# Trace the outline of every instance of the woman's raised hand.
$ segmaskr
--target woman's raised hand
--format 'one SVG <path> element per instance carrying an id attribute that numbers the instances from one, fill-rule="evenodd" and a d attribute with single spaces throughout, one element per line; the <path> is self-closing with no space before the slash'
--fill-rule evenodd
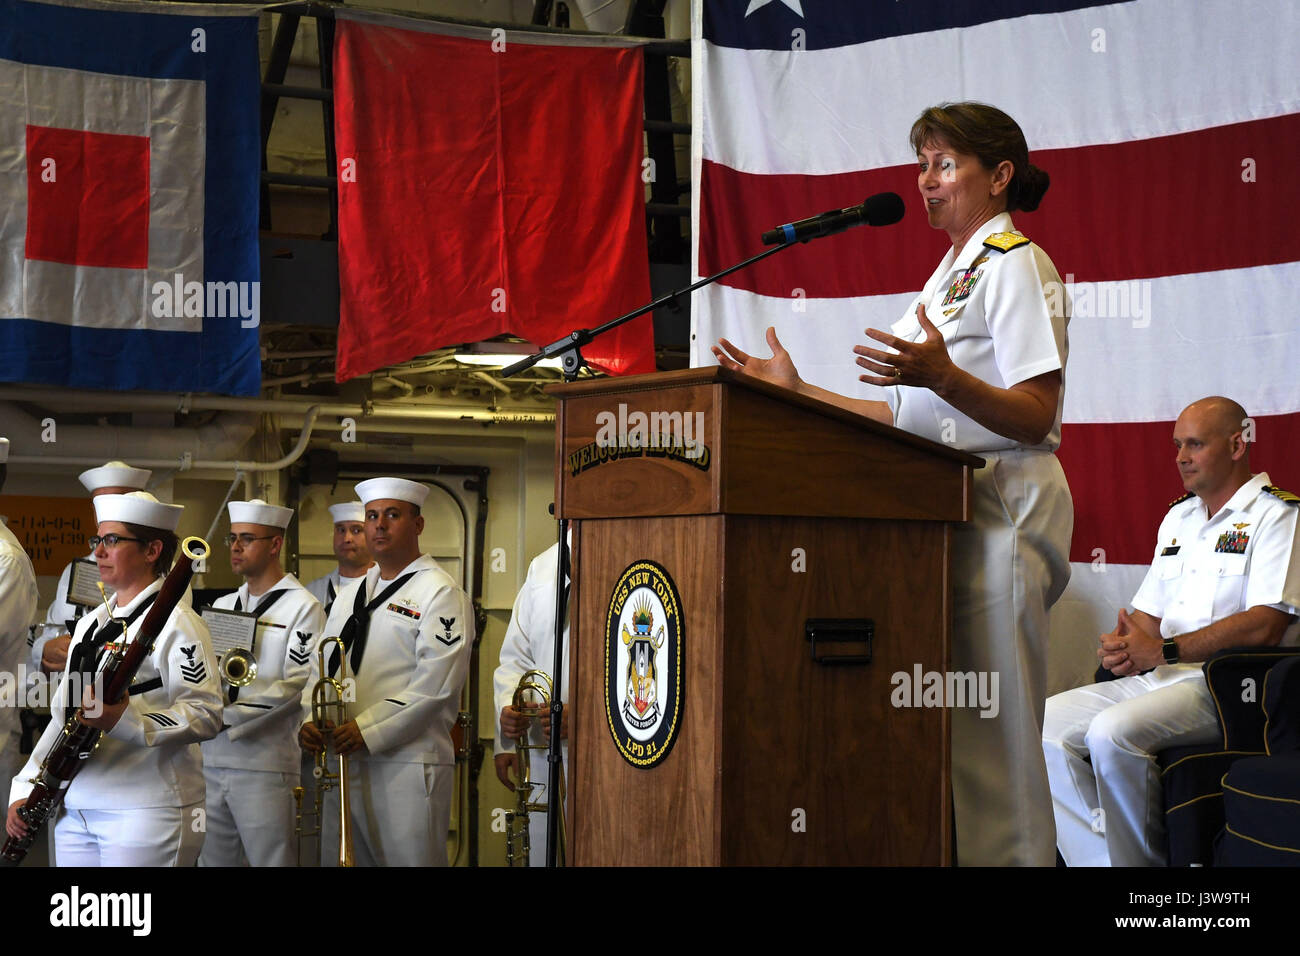
<path id="1" fill-rule="evenodd" d="M 766 330 L 767 343 L 772 352 L 771 358 L 761 358 L 748 354 L 723 337 L 718 344 L 712 347 L 712 351 L 721 366 L 733 371 L 738 371 L 792 390 L 798 390 L 803 383 L 789 354 L 778 340 L 773 326 Z"/>

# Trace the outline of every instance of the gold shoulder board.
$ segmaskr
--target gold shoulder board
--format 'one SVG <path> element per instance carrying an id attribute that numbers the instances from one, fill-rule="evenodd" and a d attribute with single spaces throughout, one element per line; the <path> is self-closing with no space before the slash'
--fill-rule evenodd
<path id="1" fill-rule="evenodd" d="M 1006 252 L 1023 245 L 1029 244 L 1031 240 L 1024 236 L 1009 232 L 1000 232 L 991 235 L 984 240 L 983 245 Z"/>
<path id="2" fill-rule="evenodd" d="M 1265 485 L 1262 490 L 1285 502 L 1292 504 L 1300 503 L 1300 496 L 1272 485 Z"/>
<path id="3" fill-rule="evenodd" d="M 1169 503 L 1169 507 L 1171 508 L 1188 500 L 1196 496 L 1191 492 L 1187 492 Z"/>

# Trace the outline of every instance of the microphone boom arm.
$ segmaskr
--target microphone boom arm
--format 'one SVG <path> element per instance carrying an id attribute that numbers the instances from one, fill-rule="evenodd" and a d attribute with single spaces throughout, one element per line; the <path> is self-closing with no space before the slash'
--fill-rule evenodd
<path id="1" fill-rule="evenodd" d="M 646 313 L 666 305 L 671 306 L 681 297 L 794 245 L 799 242 L 786 242 L 767 249 L 762 252 L 682 288 L 666 294 L 624 315 L 607 322 L 593 330 L 580 329 L 546 346 L 539 351 L 503 369 L 501 377 L 506 378 L 528 369 L 543 359 L 560 357 L 564 375 L 567 382 L 576 379 L 580 371 L 586 364 L 581 354 L 581 348 L 603 334 Z"/>

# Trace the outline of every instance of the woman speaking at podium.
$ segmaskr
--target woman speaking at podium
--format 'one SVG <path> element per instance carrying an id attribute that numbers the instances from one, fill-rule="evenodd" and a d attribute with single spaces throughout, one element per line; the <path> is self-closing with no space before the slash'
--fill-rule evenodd
<path id="1" fill-rule="evenodd" d="M 918 157 L 918 187 L 931 227 L 947 232 L 952 247 L 891 331 L 867 330 L 868 343 L 854 346 L 861 381 L 886 388 L 887 402 L 851 399 L 804 382 L 771 327 L 766 332 L 772 358 L 753 357 L 723 338 L 713 350 L 720 364 L 983 457 L 987 464 L 975 473 L 971 523 L 954 526 L 952 572 L 955 608 L 952 665 L 956 671 L 999 674 L 999 712 L 989 719 L 973 707 L 952 710 L 952 774 L 958 850 L 961 865 L 1053 865 L 1055 823 L 1041 745 L 1047 669 L 1048 613 L 1068 582 L 1074 505 L 1054 450 L 1059 446 L 1069 306 L 1058 271 L 1040 247 L 1016 231 L 1010 213 L 1036 209 L 1050 182 L 1046 173 L 1029 164 L 1025 137 L 1014 119 L 992 106 L 967 102 L 930 107 L 914 122 L 909 139 Z"/>

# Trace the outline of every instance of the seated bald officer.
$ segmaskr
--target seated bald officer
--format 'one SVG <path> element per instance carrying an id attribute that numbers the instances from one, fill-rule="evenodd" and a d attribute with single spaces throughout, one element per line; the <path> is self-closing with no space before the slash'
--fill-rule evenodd
<path id="1" fill-rule="evenodd" d="M 227 538 L 232 569 L 246 580 L 235 593 L 216 599 L 214 608 L 255 613 L 255 677 L 244 687 L 222 684 L 226 695 L 223 726 L 219 734 L 202 745 L 207 795 L 207 834 L 199 864 L 206 866 L 293 866 L 296 858 L 295 817 L 292 789 L 298 784 L 300 759 L 297 737 L 302 696 L 325 617 L 319 602 L 280 564 L 285 532 L 294 511 L 255 499 L 228 503 L 231 530 Z"/>
<path id="2" fill-rule="evenodd" d="M 72 631 L 76 622 L 88 609 L 83 605 L 70 603 L 66 600 L 73 566 L 70 561 L 64 568 L 58 582 L 54 598 L 45 617 L 44 623 L 35 634 L 31 647 L 31 667 L 50 673 L 61 672 L 65 664 Z M 134 468 L 121 461 L 111 461 L 102 466 L 81 472 L 79 479 L 93 499 L 106 494 L 123 494 L 139 490 L 144 490 L 152 474 L 151 470 Z M 88 556 L 94 560 L 93 552 Z"/>
<path id="3" fill-rule="evenodd" d="M 455 768 L 451 731 L 457 717 L 459 697 L 467 677 L 474 627 L 470 598 L 433 559 L 421 553 L 418 538 L 425 525 L 420 510 L 430 490 L 427 486 L 401 478 L 383 477 L 360 482 L 355 489 L 364 506 L 367 545 L 377 563 L 355 584 L 347 586 L 337 597 L 326 623 L 325 636 L 342 636 L 355 686 L 355 702 L 349 705 L 349 719 L 340 726 L 318 726 L 311 720 L 310 699 L 306 695 L 300 741 L 304 750 L 317 754 L 327 741 L 337 753 L 349 756 L 351 783 L 351 817 L 357 865 L 447 866 L 446 847 Z M 323 857 L 333 860 L 338 838 L 338 803 L 326 808 Z M 327 667 L 332 677 L 338 670 L 337 647 L 327 650 Z M 316 679 L 317 660 L 313 658 L 308 693 Z"/>
<path id="4" fill-rule="evenodd" d="M 374 564 L 365 541 L 364 506 L 360 501 L 331 505 L 329 509 L 333 522 L 333 537 L 332 546 L 338 565 L 332 572 L 308 583 L 306 587 L 321 604 L 327 615 L 337 595 L 346 584 L 354 583 Z"/>
<path id="5" fill-rule="evenodd" d="M 1250 474 L 1244 410 L 1234 401 L 1213 396 L 1193 403 L 1178 416 L 1173 435 L 1176 459 L 1187 493 L 1175 501 L 1160 526 L 1153 562 L 1133 601 L 1133 613 L 1119 609 L 1117 629 L 1100 637 L 1100 662 L 1120 679 L 1071 690 L 1047 699 L 1043 741 L 1054 808 L 1058 847 L 1068 866 L 1110 865 L 1119 866 L 1164 865 L 1167 860 L 1161 779 L 1154 754 L 1166 747 L 1205 744 L 1219 738 L 1216 710 L 1200 664 L 1221 648 L 1300 644 L 1300 543 L 1297 538 L 1298 498 L 1271 485 L 1268 474 Z"/>
<path id="6" fill-rule="evenodd" d="M 80 703 L 86 707 L 85 723 L 104 731 L 98 748 L 69 787 L 54 831 L 59 866 L 194 866 L 203 841 L 203 827 L 195 825 L 205 798 L 200 743 L 218 733 L 223 705 L 207 628 L 184 598 L 171 611 L 125 697 L 112 706 L 96 699 L 94 682 L 67 679 L 71 673 L 97 675 L 108 661 L 107 644 L 135 640 L 175 555 L 181 506 L 161 503 L 146 492 L 96 497 L 97 533 L 91 540 L 103 582 L 115 592 L 109 603 L 80 618 L 73 639 L 64 676 L 51 704 L 52 717 L 23 770 L 12 781 L 6 829 L 11 836 L 25 836 L 26 828 L 16 811 L 32 790 L 31 782 L 59 734 L 68 708 Z M 84 696 L 68 700 L 70 687 Z"/>

